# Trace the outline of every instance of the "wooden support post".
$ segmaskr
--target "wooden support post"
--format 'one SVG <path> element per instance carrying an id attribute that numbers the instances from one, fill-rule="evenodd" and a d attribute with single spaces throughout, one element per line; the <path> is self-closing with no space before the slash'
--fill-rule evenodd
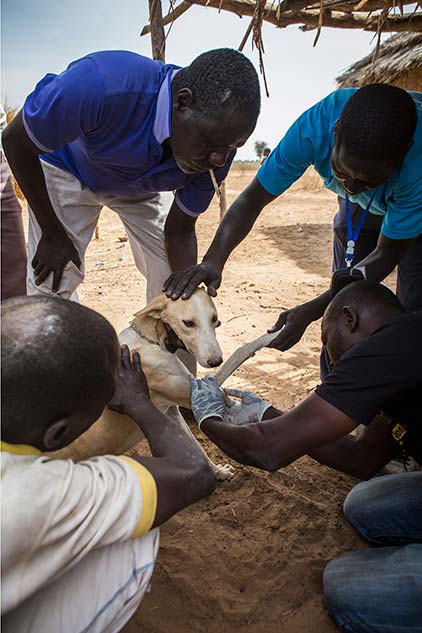
<path id="1" fill-rule="evenodd" d="M 165 35 L 163 23 L 161 0 L 149 0 L 150 21 L 151 31 L 151 40 L 153 59 L 156 60 L 165 61 Z"/>

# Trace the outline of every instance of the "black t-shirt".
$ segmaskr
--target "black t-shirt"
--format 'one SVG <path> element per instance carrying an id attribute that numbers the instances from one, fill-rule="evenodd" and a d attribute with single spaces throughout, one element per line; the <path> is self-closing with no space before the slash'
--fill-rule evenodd
<path id="1" fill-rule="evenodd" d="M 377 330 L 373 334 L 351 347 L 339 361 L 325 380 L 315 391 L 318 395 L 357 422 L 368 426 L 376 414 L 381 414 L 397 444 L 422 465 L 422 312 L 400 315 Z"/>

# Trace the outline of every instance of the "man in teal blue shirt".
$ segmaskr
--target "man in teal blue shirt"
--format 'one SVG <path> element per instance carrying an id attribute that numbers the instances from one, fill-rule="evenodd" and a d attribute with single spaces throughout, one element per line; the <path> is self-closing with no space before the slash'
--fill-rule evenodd
<path id="1" fill-rule="evenodd" d="M 199 283 L 205 282 L 211 295 L 220 286 L 223 267 L 233 249 L 246 237 L 263 208 L 286 190 L 312 165 L 324 180 L 324 185 L 340 197 L 339 222 L 350 226 L 343 232 L 335 253 L 335 269 L 343 266 L 348 273 L 380 282 L 399 264 L 399 297 L 407 310 L 422 309 L 422 95 L 385 84 L 372 84 L 359 89 L 337 90 L 304 113 L 291 127 L 248 186 L 230 207 L 202 263 L 184 272 L 172 275 L 164 287 L 171 298 L 188 297 Z M 322 295 L 307 303 L 282 312 L 273 330 L 284 329 L 270 346 L 285 351 L 299 341 L 309 323 L 321 317 L 329 302 L 330 294 L 328 290 Z M 376 240 L 367 238 L 375 230 Z M 348 214 L 349 222 L 342 220 Z"/>

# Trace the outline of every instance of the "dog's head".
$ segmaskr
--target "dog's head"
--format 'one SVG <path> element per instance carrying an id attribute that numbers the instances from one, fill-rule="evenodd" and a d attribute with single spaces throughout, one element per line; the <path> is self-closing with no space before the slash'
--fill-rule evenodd
<path id="1" fill-rule="evenodd" d="M 215 330 L 220 324 L 214 302 L 203 288 L 198 288 L 188 300 L 173 300 L 162 294 L 155 298 L 142 310 L 135 314 L 135 322 L 147 337 L 151 336 L 154 329 L 154 335 L 162 347 L 167 334 L 164 323 L 171 328 L 184 344 L 187 350 L 194 356 L 201 366 L 207 368 L 219 366 L 223 361 L 221 349 L 216 339 Z"/>

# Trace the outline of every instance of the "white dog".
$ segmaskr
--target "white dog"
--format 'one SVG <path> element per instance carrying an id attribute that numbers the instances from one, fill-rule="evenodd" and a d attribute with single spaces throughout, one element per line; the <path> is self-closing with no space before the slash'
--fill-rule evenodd
<path id="1" fill-rule="evenodd" d="M 203 288 L 198 288 L 188 300 L 171 300 L 163 294 L 155 298 L 143 309 L 135 314 L 130 326 L 122 331 L 119 336 L 120 344 L 127 344 L 131 351 L 139 351 L 143 369 L 149 385 L 151 400 L 160 410 L 188 433 L 192 435 L 189 427 L 180 413 L 178 406 L 190 408 L 191 404 L 189 378 L 189 371 L 176 354 L 168 351 L 165 343 L 170 331 L 174 332 L 188 350 L 204 368 L 214 368 L 222 363 L 222 353 L 214 331 L 220 324 L 214 302 Z M 130 418 L 106 409 L 98 421 L 86 432 L 67 447 L 53 454 L 59 458 L 71 458 L 79 460 L 101 454 L 122 454 L 135 446 L 143 437 L 138 427 Z M 260 337 L 236 350 L 215 374 L 217 382 L 220 386 L 242 363 L 277 336 L 279 331 Z M 207 458 L 217 480 L 231 479 L 235 470 L 229 465 L 216 465 Z"/>
<path id="2" fill-rule="evenodd" d="M 142 363 L 142 367 L 148 382 L 152 402 L 166 415 L 190 434 L 192 433 L 180 413 L 178 407 L 191 408 L 190 398 L 189 371 L 176 354 L 168 351 L 165 342 L 170 330 L 174 332 L 188 350 L 204 368 L 214 368 L 222 363 L 222 353 L 214 331 L 220 324 L 214 303 L 204 289 L 198 288 L 190 299 L 173 301 L 162 294 L 155 298 L 142 310 L 135 314 L 130 326 L 122 331 L 119 336 L 120 344 L 127 344 L 131 351 L 139 351 Z M 100 418 L 91 428 L 68 447 L 54 454 L 58 457 L 71 457 L 78 460 L 101 454 L 120 454 L 132 448 L 142 439 L 142 433 L 131 419 L 107 409 Z M 221 466 L 209 463 L 217 479 L 221 480 L 231 478 L 234 471 L 230 465 Z"/>

